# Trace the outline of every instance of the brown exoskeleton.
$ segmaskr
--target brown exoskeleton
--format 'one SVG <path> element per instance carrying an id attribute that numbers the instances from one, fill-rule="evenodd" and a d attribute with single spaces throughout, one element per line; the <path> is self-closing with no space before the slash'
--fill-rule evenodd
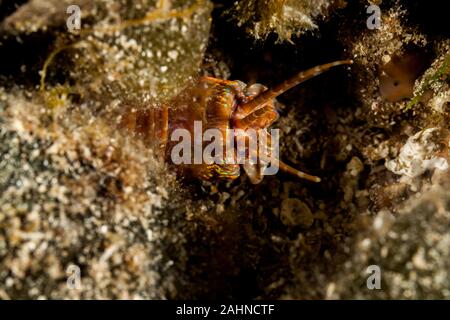
<path id="1" fill-rule="evenodd" d="M 148 143 L 154 145 L 163 154 L 163 158 L 170 163 L 170 152 L 174 146 L 170 138 L 175 129 L 185 129 L 194 134 L 194 121 L 201 121 L 203 132 L 212 128 L 220 130 L 226 138 L 228 129 L 241 129 L 245 132 L 248 128 L 263 132 L 266 136 L 268 155 L 272 149 L 270 142 L 270 136 L 266 129 L 279 117 L 275 106 L 275 98 L 295 86 L 336 66 L 350 64 L 353 60 L 343 60 L 317 66 L 302 72 L 296 75 L 271 89 L 267 88 L 260 84 L 246 85 L 240 81 L 223 80 L 210 77 L 201 77 L 196 85 L 188 88 L 173 100 L 170 104 L 176 108 L 165 106 L 161 108 L 140 111 L 131 116 L 125 117 L 123 123 L 128 129 L 141 134 Z M 204 180 L 209 180 L 217 178 L 230 179 L 236 179 L 240 174 L 240 165 L 236 163 L 228 163 L 224 157 L 215 163 L 187 164 L 180 165 L 184 172 Z M 242 165 L 252 183 L 259 183 L 263 177 L 263 171 L 266 159 L 259 159 L 258 164 L 246 162 Z M 300 178 L 315 182 L 320 182 L 320 178 L 295 169 L 278 159 L 272 159 L 281 170 Z M 255 152 L 248 149 L 248 153 Z"/>

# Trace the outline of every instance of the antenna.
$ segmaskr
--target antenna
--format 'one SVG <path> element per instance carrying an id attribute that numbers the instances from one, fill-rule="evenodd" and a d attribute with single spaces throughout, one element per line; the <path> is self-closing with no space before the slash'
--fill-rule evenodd
<path id="1" fill-rule="evenodd" d="M 334 67 L 342 65 L 348 65 L 353 63 L 353 60 L 341 60 L 317 66 L 301 72 L 271 89 L 265 91 L 260 94 L 253 99 L 246 103 L 239 106 L 236 112 L 236 118 L 241 119 L 245 117 L 249 114 L 261 108 L 264 104 L 280 95 L 295 86 L 320 74 L 325 72 Z"/>

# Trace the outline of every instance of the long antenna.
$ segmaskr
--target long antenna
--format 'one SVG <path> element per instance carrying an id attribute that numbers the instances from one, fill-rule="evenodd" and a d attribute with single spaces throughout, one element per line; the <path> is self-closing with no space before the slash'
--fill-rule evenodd
<path id="1" fill-rule="evenodd" d="M 296 169 L 286 164 L 280 160 L 278 160 L 278 163 L 280 170 L 302 179 L 308 180 L 316 183 L 321 182 L 321 178 L 316 176 L 311 175 Z"/>
<path id="2" fill-rule="evenodd" d="M 342 60 L 320 65 L 299 73 L 294 76 L 271 89 L 265 91 L 260 94 L 250 101 L 242 105 L 241 104 L 236 112 L 237 118 L 241 119 L 262 107 L 267 102 L 273 99 L 295 86 L 324 72 L 325 72 L 334 67 L 342 65 L 348 65 L 353 63 L 353 60 Z"/>
<path id="3" fill-rule="evenodd" d="M 292 167 L 289 165 L 283 162 L 279 159 L 274 157 L 269 158 L 267 154 L 263 152 L 264 153 L 259 153 L 255 150 L 249 150 L 250 154 L 250 157 L 254 157 L 267 163 L 271 162 L 271 164 L 277 166 L 282 171 L 290 174 L 296 177 L 314 182 L 321 182 L 321 178 L 301 171 Z M 266 137 L 266 142 L 271 141 L 269 138 L 270 134 L 265 131 Z"/>

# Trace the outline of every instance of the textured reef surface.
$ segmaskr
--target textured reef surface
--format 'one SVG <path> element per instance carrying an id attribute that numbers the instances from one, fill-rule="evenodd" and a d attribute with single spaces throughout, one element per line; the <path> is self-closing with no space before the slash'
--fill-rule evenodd
<path id="1" fill-rule="evenodd" d="M 405 299 L 450 298 L 450 38 L 445 13 L 436 12 L 439 1 L 417 1 L 275 0 L 212 1 L 208 0 L 17 0 L 0 3 L 0 224 L 0 299 L 112 298 L 187 299 L 205 298 L 292 299 Z M 354 65 L 334 69 L 289 91 L 278 98 L 279 120 L 272 126 L 280 129 L 280 154 L 284 162 L 323 178 L 318 184 L 280 173 L 254 185 L 244 173 L 234 181 L 184 179 L 170 165 L 160 162 L 155 151 L 140 134 L 121 129 L 122 118 L 165 105 L 202 75 L 266 85 L 270 88 L 302 70 L 322 63 L 353 58 Z M 381 269 L 381 289 L 370 290 L 367 285 L 369 265 Z M 69 5 L 80 7 L 80 28 L 69 31 Z M 372 27 L 368 6 L 377 5 L 380 10 L 379 26 Z M 172 112 L 186 112 L 171 105 Z"/>

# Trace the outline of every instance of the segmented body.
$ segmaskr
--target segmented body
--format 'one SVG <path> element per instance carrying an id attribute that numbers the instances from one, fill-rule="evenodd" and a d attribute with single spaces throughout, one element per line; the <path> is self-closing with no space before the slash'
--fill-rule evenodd
<path id="1" fill-rule="evenodd" d="M 170 152 L 174 145 L 170 138 L 175 129 L 187 129 L 191 134 L 193 146 L 195 142 L 194 125 L 195 121 L 201 121 L 203 133 L 209 129 L 218 129 L 226 138 L 228 129 L 250 129 L 266 131 L 279 116 L 275 107 L 275 98 L 279 95 L 302 82 L 330 69 L 335 66 L 352 63 L 351 59 L 321 65 L 299 73 L 271 90 L 260 84 L 254 84 L 248 87 L 242 81 L 232 81 L 206 77 L 200 78 L 196 84 L 187 88 L 168 105 L 156 108 L 150 108 L 133 112 L 127 112 L 122 121 L 122 126 L 141 137 L 145 143 L 157 151 L 161 159 L 170 162 Z M 236 179 L 240 174 L 240 164 L 228 164 L 224 159 L 218 163 L 185 164 L 178 166 L 183 173 L 206 180 L 219 179 Z M 299 171 L 276 159 L 278 165 L 281 170 L 302 178 L 317 182 L 320 182 L 319 178 Z M 261 171 L 258 165 L 246 163 L 243 167 L 252 182 L 257 184 L 262 178 Z"/>

